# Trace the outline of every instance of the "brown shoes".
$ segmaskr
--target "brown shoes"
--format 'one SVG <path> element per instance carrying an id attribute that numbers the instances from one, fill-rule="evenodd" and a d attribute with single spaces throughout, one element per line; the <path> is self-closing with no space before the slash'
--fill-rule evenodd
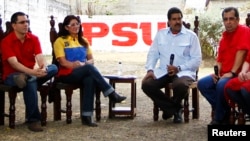
<path id="1" fill-rule="evenodd" d="M 26 86 L 27 76 L 25 74 L 21 73 L 19 74 L 18 74 L 14 76 L 13 77 L 15 84 L 16 82 L 17 87 L 21 88 L 21 89 L 25 87 Z"/>
<path id="2" fill-rule="evenodd" d="M 41 124 L 40 122 L 30 122 L 32 123 L 28 123 L 28 129 L 34 132 L 39 132 L 43 131 L 43 127 L 42 129 Z"/>

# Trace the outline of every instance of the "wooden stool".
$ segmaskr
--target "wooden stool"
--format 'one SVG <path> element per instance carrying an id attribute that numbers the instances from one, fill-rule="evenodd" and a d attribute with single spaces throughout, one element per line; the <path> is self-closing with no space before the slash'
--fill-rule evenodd
<path id="1" fill-rule="evenodd" d="M 110 101 L 109 102 L 109 118 L 112 118 L 116 116 L 114 115 L 126 115 L 132 118 L 133 119 L 136 115 L 136 77 L 134 76 L 117 76 L 105 75 L 104 77 L 110 80 L 109 81 L 109 82 L 113 87 L 115 90 L 115 84 L 118 83 L 130 83 L 131 85 L 131 106 L 129 107 L 116 107 L 114 102 Z"/>

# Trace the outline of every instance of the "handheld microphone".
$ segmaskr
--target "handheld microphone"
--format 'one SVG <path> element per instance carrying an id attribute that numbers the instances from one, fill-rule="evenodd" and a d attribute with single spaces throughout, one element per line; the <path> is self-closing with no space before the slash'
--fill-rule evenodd
<path id="1" fill-rule="evenodd" d="M 218 70 L 218 66 L 216 64 L 214 67 L 214 72 L 216 76 L 219 76 Z"/>
<path id="2" fill-rule="evenodd" d="M 217 77 L 218 77 L 217 80 L 218 81 L 219 80 L 219 76 L 218 67 L 216 64 L 214 67 L 214 72 Z M 216 81 L 216 83 L 217 83 L 217 82 Z"/>
<path id="3" fill-rule="evenodd" d="M 170 63 L 168 64 L 173 65 L 174 58 L 174 54 L 171 54 L 170 57 Z M 173 73 L 173 71 L 172 70 L 168 70 L 168 73 L 171 77 Z"/>
<path id="4" fill-rule="evenodd" d="M 174 54 L 171 54 L 170 57 L 170 65 L 173 65 L 174 58 Z"/>

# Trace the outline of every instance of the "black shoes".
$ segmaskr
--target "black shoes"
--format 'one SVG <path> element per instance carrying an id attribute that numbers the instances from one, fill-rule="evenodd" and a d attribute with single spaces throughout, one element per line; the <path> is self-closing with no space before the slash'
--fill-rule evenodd
<path id="1" fill-rule="evenodd" d="M 174 117 L 173 122 L 176 123 L 182 123 L 182 119 L 183 121 L 182 116 L 182 108 L 181 108 L 174 113 Z"/>
<path id="2" fill-rule="evenodd" d="M 126 99 L 126 97 L 125 96 L 121 96 L 114 91 L 115 92 L 113 92 L 110 94 L 108 96 L 110 100 L 116 103 L 120 103 L 122 101 Z"/>
<path id="3" fill-rule="evenodd" d="M 166 120 L 172 117 L 172 115 L 168 114 L 168 113 L 163 111 L 162 115 L 162 119 L 165 120 Z"/>
<path id="4" fill-rule="evenodd" d="M 222 123 L 215 120 L 213 120 L 208 124 L 211 125 L 221 125 Z"/>
<path id="5" fill-rule="evenodd" d="M 82 124 L 85 125 L 87 125 L 91 127 L 97 127 L 98 125 L 92 121 L 92 117 L 90 116 L 82 116 L 82 120 L 81 118 L 82 122 Z"/>
<path id="6" fill-rule="evenodd" d="M 165 112 L 163 111 L 162 115 L 162 119 L 165 120 L 166 120 L 170 118 L 174 115 L 174 117 L 173 122 L 176 123 L 182 123 L 182 119 L 183 121 L 182 116 L 182 108 L 180 108 L 180 109 L 176 111 L 173 115 L 168 113 L 169 112 Z"/>
<path id="7" fill-rule="evenodd" d="M 230 112 L 226 112 L 223 119 L 221 120 L 216 120 L 215 117 L 215 115 L 212 120 L 208 125 L 226 125 L 230 124 Z M 235 112 L 234 115 L 237 116 L 238 116 L 238 112 Z"/>
<path id="8" fill-rule="evenodd" d="M 219 121 L 213 120 L 208 124 L 211 125 L 227 125 L 231 123 L 227 120 L 225 120 Z"/>

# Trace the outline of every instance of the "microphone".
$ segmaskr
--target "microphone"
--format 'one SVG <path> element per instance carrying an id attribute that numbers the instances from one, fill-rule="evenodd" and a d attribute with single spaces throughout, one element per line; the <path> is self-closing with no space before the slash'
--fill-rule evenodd
<path id="1" fill-rule="evenodd" d="M 219 76 L 218 67 L 217 65 L 214 65 L 214 72 L 217 77 L 218 77 L 217 80 L 218 81 L 219 80 Z M 216 83 L 217 83 L 217 82 L 216 81 Z"/>
<path id="2" fill-rule="evenodd" d="M 170 57 L 170 65 L 173 65 L 174 58 L 174 54 L 171 54 Z"/>
<path id="3" fill-rule="evenodd" d="M 216 64 L 214 67 L 214 72 L 216 76 L 219 76 L 218 70 L 218 66 Z"/>

